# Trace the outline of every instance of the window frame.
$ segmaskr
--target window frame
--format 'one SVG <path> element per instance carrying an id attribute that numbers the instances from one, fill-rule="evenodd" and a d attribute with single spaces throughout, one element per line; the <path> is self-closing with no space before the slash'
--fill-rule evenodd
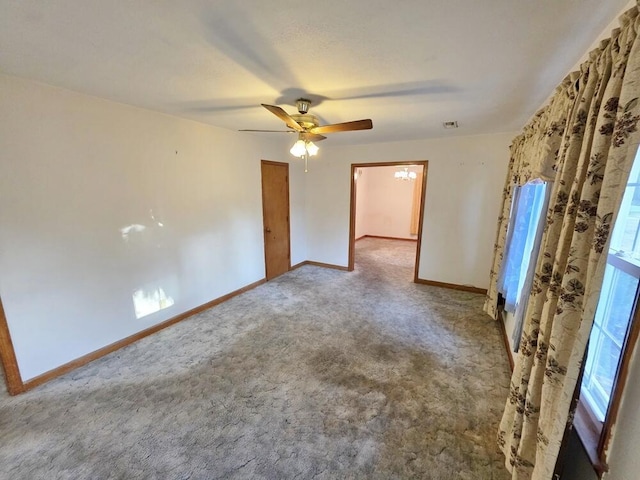
<path id="1" fill-rule="evenodd" d="M 635 149 L 633 162 L 621 201 L 619 214 L 611 233 L 610 241 L 607 252 L 607 265 L 639 280 L 632 303 L 627 326 L 614 376 L 608 405 L 602 423 L 582 394 L 582 373 L 576 391 L 577 406 L 574 415 L 574 426 L 592 465 L 600 478 L 608 470 L 607 455 L 627 382 L 632 359 L 640 334 L 640 252 L 636 251 L 636 245 L 639 239 L 640 225 L 635 226 L 636 231 L 630 255 L 625 253 L 627 246 L 623 241 L 634 200 L 640 186 L 640 149 Z M 589 349 L 587 344 L 583 367 L 587 364 Z M 618 226 L 621 213 L 625 216 L 625 224 Z M 637 189 L 630 196 L 626 196 L 630 187 Z"/>
<path id="2" fill-rule="evenodd" d="M 614 378 L 609 405 L 605 414 L 604 422 L 600 422 L 579 389 L 579 399 L 574 417 L 574 426 L 592 465 L 600 478 L 608 469 L 607 454 L 627 381 L 632 358 L 640 332 L 640 285 L 636 291 L 627 329 Z M 606 262 L 618 270 L 640 279 L 640 266 L 609 252 Z M 588 352 L 588 347 L 585 356 L 585 363 Z"/>

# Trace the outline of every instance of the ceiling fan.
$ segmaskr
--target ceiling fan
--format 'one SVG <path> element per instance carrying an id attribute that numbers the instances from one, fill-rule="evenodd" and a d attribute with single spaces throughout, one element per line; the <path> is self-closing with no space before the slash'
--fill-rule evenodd
<path id="1" fill-rule="evenodd" d="M 290 115 L 280 107 L 266 104 L 260 104 L 265 108 L 282 120 L 290 130 L 267 130 L 245 129 L 239 131 L 260 132 L 289 133 L 298 133 L 298 139 L 291 150 L 292 155 L 305 158 L 305 173 L 307 170 L 307 157 L 315 155 L 319 148 L 312 143 L 326 139 L 325 134 L 340 132 L 372 129 L 372 119 L 366 119 L 334 124 L 320 125 L 318 118 L 314 115 L 308 112 L 311 104 L 310 100 L 303 98 L 299 98 L 296 102 L 297 114 Z"/>
<path id="2" fill-rule="evenodd" d="M 290 115 L 280 107 L 266 104 L 260 104 L 265 108 L 282 120 L 291 130 L 280 131 L 276 130 L 266 130 L 244 129 L 239 131 L 268 132 L 275 132 L 298 133 L 310 141 L 319 141 L 327 138 L 321 134 L 326 134 L 338 132 L 362 130 L 372 129 L 372 123 L 371 119 L 359 120 L 335 124 L 323 125 L 319 125 L 319 120 L 315 115 L 308 113 L 311 101 L 307 99 L 301 98 L 296 101 L 296 107 L 299 113 Z"/>

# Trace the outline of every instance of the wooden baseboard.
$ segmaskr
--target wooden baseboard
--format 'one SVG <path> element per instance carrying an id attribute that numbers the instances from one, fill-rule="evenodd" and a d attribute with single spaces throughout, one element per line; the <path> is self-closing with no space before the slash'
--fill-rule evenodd
<path id="1" fill-rule="evenodd" d="M 389 240 L 397 240 L 404 241 L 417 242 L 417 238 L 413 238 L 393 237 L 388 236 L 368 235 L 364 235 L 354 240 L 357 241 L 366 238 L 384 239 Z"/>
<path id="2" fill-rule="evenodd" d="M 349 271 L 348 267 L 312 261 L 307 260 L 299 263 L 291 267 L 291 270 L 294 270 L 303 266 L 308 265 L 317 266 L 319 267 L 333 269 L 343 271 Z"/>
<path id="3" fill-rule="evenodd" d="M 514 368 L 514 360 L 510 345 L 508 339 L 505 326 L 504 318 L 501 309 L 498 312 L 498 317 L 496 321 L 499 323 L 499 328 L 500 328 L 506 352 L 510 366 L 511 372 L 513 372 Z"/>
<path id="4" fill-rule="evenodd" d="M 62 375 L 133 343 L 141 339 L 188 318 L 203 311 L 215 306 L 265 283 L 265 278 L 253 283 L 187 311 L 163 322 L 148 328 L 123 339 L 106 346 L 53 369 L 22 383 L 21 388 L 14 393 L 9 389 L 9 393 L 13 395 L 32 389 Z"/>
<path id="5" fill-rule="evenodd" d="M 486 295 L 487 291 L 486 289 L 476 287 L 467 285 L 462 285 L 435 281 L 418 278 L 416 278 L 414 283 L 422 284 L 444 288 L 463 291 L 474 293 L 482 294 Z"/>

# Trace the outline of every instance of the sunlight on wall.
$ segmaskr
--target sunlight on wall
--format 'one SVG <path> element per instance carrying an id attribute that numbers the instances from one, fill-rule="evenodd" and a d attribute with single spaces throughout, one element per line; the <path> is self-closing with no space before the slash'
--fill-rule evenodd
<path id="1" fill-rule="evenodd" d="M 149 217 L 151 221 L 150 226 L 137 223 L 133 223 L 120 229 L 121 236 L 123 241 L 128 244 L 129 248 L 134 248 L 130 252 L 135 258 L 143 256 L 148 258 L 148 247 L 150 242 L 153 246 L 152 251 L 159 252 L 162 247 L 162 233 L 164 225 L 154 213 L 154 209 L 149 209 Z M 139 319 L 174 305 L 175 301 L 173 297 L 168 295 L 163 288 L 156 285 L 160 282 L 154 282 L 150 285 L 147 285 L 137 290 L 132 294 L 136 318 Z M 168 288 L 169 292 L 176 289 Z"/>
<path id="2" fill-rule="evenodd" d="M 127 226 L 120 229 L 121 234 L 123 241 L 128 242 L 131 234 L 139 233 L 143 232 L 146 228 L 146 226 L 144 225 L 136 224 L 132 224 Z"/>
<path id="3" fill-rule="evenodd" d="M 146 291 L 141 289 L 134 292 L 133 295 L 133 301 L 137 320 L 138 319 L 174 305 L 174 299 L 166 294 L 162 288 L 159 287 L 154 289 Z"/>

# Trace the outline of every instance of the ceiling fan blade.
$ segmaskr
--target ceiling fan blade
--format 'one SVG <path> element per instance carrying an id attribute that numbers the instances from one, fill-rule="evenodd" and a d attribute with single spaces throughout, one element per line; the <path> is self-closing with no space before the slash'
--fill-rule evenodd
<path id="1" fill-rule="evenodd" d="M 270 105 L 264 104 L 260 104 L 265 108 L 285 122 L 289 127 L 299 132 L 304 131 L 303 127 L 299 124 L 288 114 L 281 108 L 277 106 Z"/>
<path id="2" fill-rule="evenodd" d="M 252 129 L 241 129 L 237 131 L 252 132 L 261 132 L 280 133 L 298 133 L 297 131 L 291 130 L 282 131 L 280 130 L 272 130 Z"/>
<path id="3" fill-rule="evenodd" d="M 318 134 L 339 132 L 361 130 L 372 129 L 372 120 L 370 119 L 361 120 L 320 126 L 309 129 L 310 133 Z"/>
<path id="4" fill-rule="evenodd" d="M 320 141 L 325 139 L 328 138 L 322 135 L 311 133 L 301 133 L 302 137 L 303 135 L 305 139 L 306 140 L 314 142 Z"/>

